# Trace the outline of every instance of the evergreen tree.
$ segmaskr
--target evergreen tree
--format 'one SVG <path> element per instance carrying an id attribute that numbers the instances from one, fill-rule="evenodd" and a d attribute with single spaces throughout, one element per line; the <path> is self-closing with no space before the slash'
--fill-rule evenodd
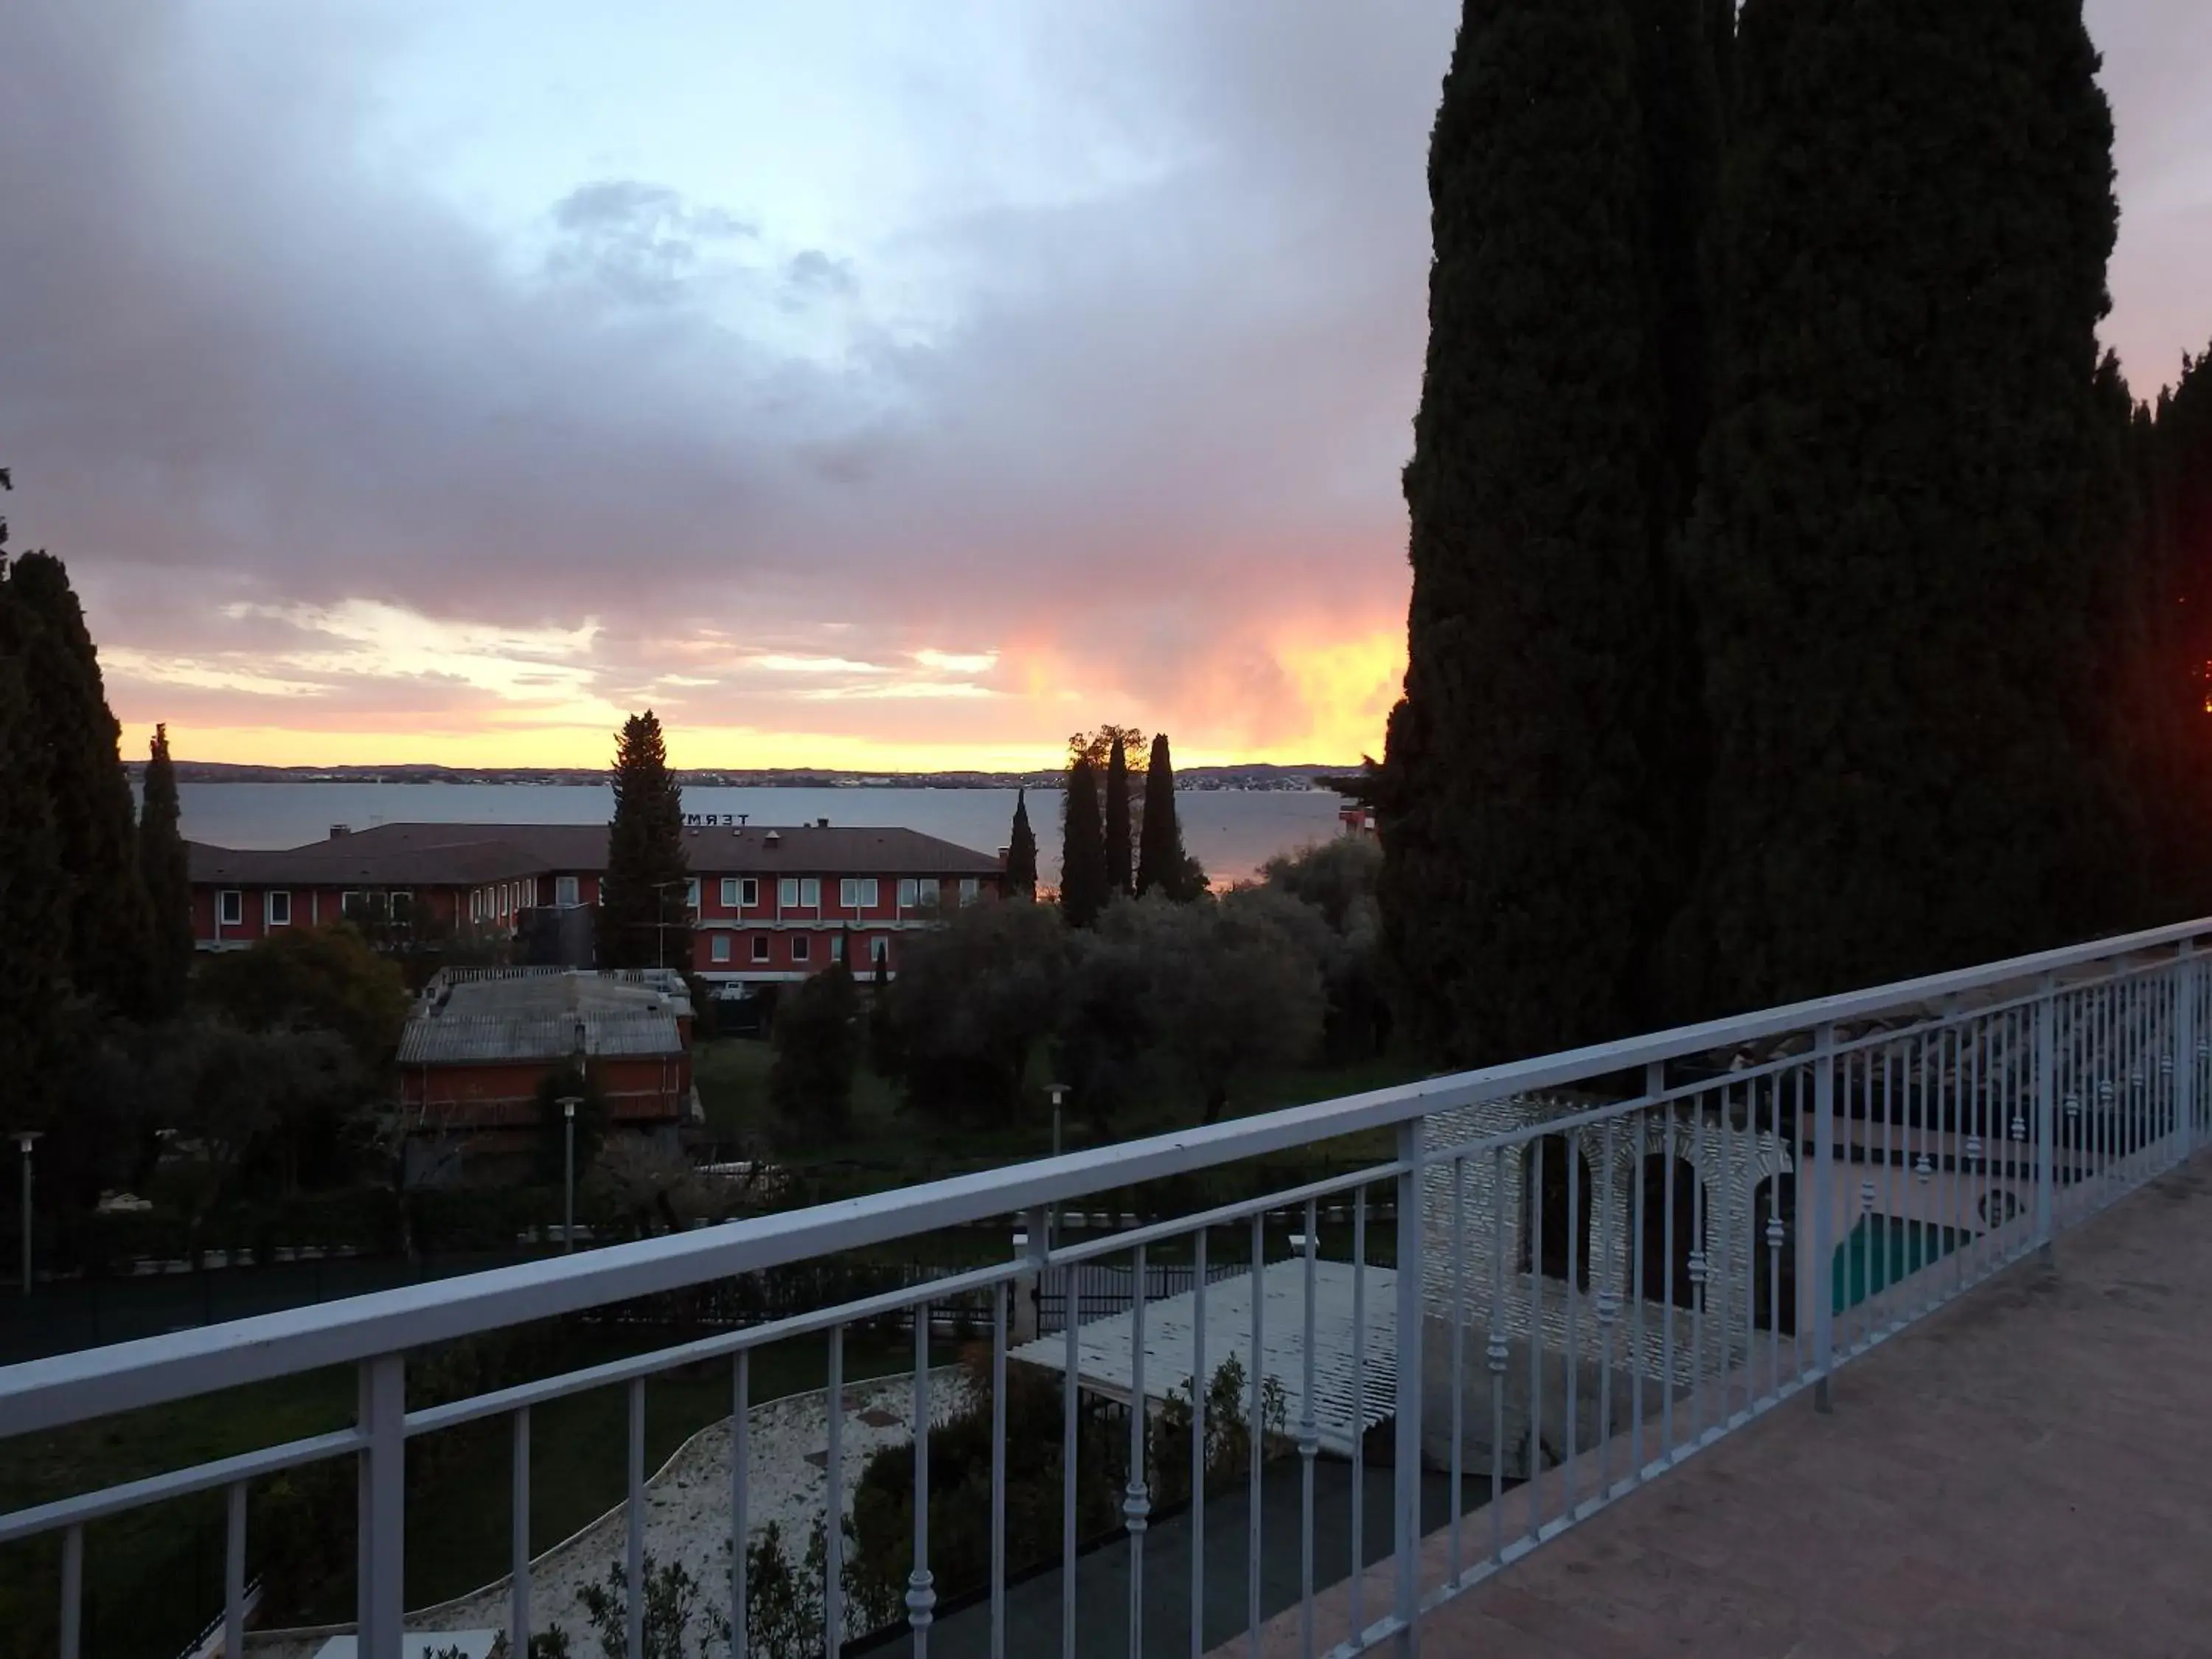
<path id="1" fill-rule="evenodd" d="M 1157 892 L 1182 902 L 1194 898 L 1206 890 L 1203 873 L 1183 848 L 1175 799 L 1174 773 L 1168 735 L 1161 732 L 1152 738 L 1145 787 L 1137 887 L 1139 896 Z"/>
<path id="2" fill-rule="evenodd" d="M 50 752 L 40 740 L 25 669 L 21 635 L 28 620 L 20 614 L 6 583 L 0 583 L 0 1077 L 6 1077 L 19 1122 L 43 1127 L 54 1106 L 56 1055 L 51 1038 L 57 1026 L 67 966 L 67 886 L 56 837 L 48 776 Z M 0 519 L 0 547 L 7 538 L 6 521 Z M 0 470 L 0 489 L 8 487 L 7 473 Z"/>
<path id="3" fill-rule="evenodd" d="M 770 1104 L 787 1122 L 805 1124 L 814 1133 L 842 1133 L 850 1123 L 853 1082 L 860 1061 L 861 1043 L 860 991 L 846 963 L 836 962 L 801 983 L 778 1007 L 772 1036 L 774 1055 L 768 1080 Z"/>
<path id="4" fill-rule="evenodd" d="M 1060 890 L 1060 905 L 1066 921 L 1070 927 L 1087 927 L 1096 921 L 1109 895 L 1103 836 L 1094 768 L 1088 757 L 1078 757 L 1069 769 L 1065 795 Z"/>
<path id="5" fill-rule="evenodd" d="M 1122 737 L 1117 732 L 1112 739 L 1106 772 L 1104 809 L 1104 854 L 1109 891 L 1127 896 L 1132 890 L 1133 846 L 1127 749 Z"/>
<path id="6" fill-rule="evenodd" d="M 1034 899 L 1037 882 L 1037 845 L 1026 809 L 1024 790 L 1018 791 L 1010 836 L 1006 876 L 1008 895 Z"/>
<path id="7" fill-rule="evenodd" d="M 1679 65 L 1700 62 L 1706 6 L 1646 0 L 1467 0 L 1431 139 L 1430 340 L 1413 459 L 1405 473 L 1413 580 L 1407 680 L 1375 792 L 1386 863 L 1379 894 L 1395 993 L 1415 1044 L 1443 1059 L 1474 1064 L 1618 1036 L 1645 1017 L 1643 985 L 1665 908 L 1665 879 L 1683 817 L 1666 799 L 1678 786 L 1680 708 L 1692 684 L 1667 557 L 1686 487 L 1680 474 L 1701 401 L 1696 204 L 1705 188 L 1689 175 L 1711 167 L 1710 66 L 1674 88 Z M 1656 88 L 1684 106 L 1650 112 L 1641 106 Z"/>
<path id="8" fill-rule="evenodd" d="M 2179 382 L 2160 392 L 2154 410 L 2131 409 L 2127 459 L 2137 520 L 2142 622 L 2139 633 L 2118 647 L 2140 672 L 2128 687 L 2132 697 L 2116 724 L 2138 739 L 2130 751 L 2155 883 L 2146 921 L 2177 921 L 2212 912 L 2212 354 L 2185 361 Z"/>
<path id="9" fill-rule="evenodd" d="M 691 962 L 690 914 L 687 903 L 688 860 L 684 842 L 680 790 L 667 764 L 663 731 L 655 715 L 649 710 L 629 719 L 619 736 L 612 776 L 615 808 L 609 835 L 607 863 L 596 921 L 596 960 L 600 968 L 634 969 L 662 965 L 688 970 Z"/>
<path id="10" fill-rule="evenodd" d="M 179 829 L 180 804 L 164 724 L 156 726 L 151 742 L 138 823 L 138 862 L 149 905 L 152 1006 L 160 1010 L 173 1009 L 181 999 L 191 965 L 193 945 L 187 850 Z"/>
<path id="11" fill-rule="evenodd" d="M 139 869 L 132 797 L 118 753 L 119 726 L 106 702 L 96 653 L 63 562 L 40 551 L 16 558 L 7 572 L 7 592 L 16 615 L 23 674 L 30 700 L 34 738 L 45 750 L 47 787 L 69 908 L 69 975 L 76 990 L 128 1014 L 146 1012 L 151 978 L 149 911 Z"/>
<path id="12" fill-rule="evenodd" d="M 2094 696 L 2094 628 L 2108 572 L 2085 554 L 2106 264 L 2115 235 L 2111 122 L 2077 0 L 1748 0 L 1737 30 L 1723 273 L 1724 378 L 1691 547 L 1714 744 L 1705 865 L 1684 960 L 1698 963 L 1707 1008 L 1764 1005 L 2002 957 L 2098 933 L 2118 914 L 2125 847 L 2081 714 Z"/>

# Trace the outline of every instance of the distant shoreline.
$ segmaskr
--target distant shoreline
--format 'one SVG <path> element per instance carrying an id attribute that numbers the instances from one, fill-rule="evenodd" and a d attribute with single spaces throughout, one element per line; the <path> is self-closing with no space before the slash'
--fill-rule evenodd
<path id="1" fill-rule="evenodd" d="M 174 764 L 179 782 L 204 784 L 531 785 L 543 787 L 596 787 L 606 784 L 608 775 L 603 769 L 455 768 L 432 765 L 287 767 L 179 761 Z M 675 769 L 675 775 L 681 785 L 700 787 L 960 789 L 1057 788 L 1064 775 L 1057 769 L 1015 773 L 950 772 L 891 773 L 798 769 Z M 1312 791 L 1327 789 L 1327 779 L 1358 772 L 1358 766 L 1247 764 L 1177 769 L 1177 788 L 1204 790 Z M 143 770 L 143 763 L 131 763 L 127 769 L 134 778 Z"/>

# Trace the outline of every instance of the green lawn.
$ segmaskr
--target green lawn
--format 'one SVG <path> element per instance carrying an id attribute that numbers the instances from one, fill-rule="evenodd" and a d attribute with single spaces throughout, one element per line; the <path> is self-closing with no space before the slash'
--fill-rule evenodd
<path id="1" fill-rule="evenodd" d="M 351 1370 L 341 1367 L 0 1443 L 0 1510 L 27 1505 L 349 1425 L 356 1389 Z M 170 1659 L 221 1607 L 224 1499 L 219 1492 L 182 1499 L 91 1526 L 86 1543 L 87 1652 Z M 501 1577 L 508 1568 L 511 1427 L 504 1417 L 447 1431 L 434 1480 L 410 1474 L 407 1526 L 406 1600 L 417 1607 L 464 1595 Z M 618 1387 L 564 1398 L 532 1412 L 531 1541 L 533 1553 L 552 1547 L 622 1501 L 626 1486 L 628 1416 L 625 1390 Z M 59 1543 L 46 1538 L 0 1549 L 0 1656 L 51 1656 L 57 1640 Z M 729 1414 L 731 1366 L 722 1361 L 647 1381 L 646 1468 L 655 1470 L 694 1432 Z M 750 1365 L 750 1394 L 756 1403 L 821 1388 L 826 1382 L 826 1341 L 817 1338 L 757 1351 Z M 884 1376 L 912 1363 L 907 1338 L 853 1334 L 845 1342 L 848 1380 Z M 669 1338 L 645 1329 L 624 1341 L 587 1334 L 560 1355 L 562 1370 L 596 1364 Z M 338 1584 L 298 1614 L 317 1622 L 351 1618 L 351 1585 Z M 955 1356 L 939 1344 L 937 1364 Z"/>
<path id="2" fill-rule="evenodd" d="M 9 1510 L 349 1425 L 354 1415 L 356 1384 L 352 1370 L 340 1367 L 88 1423 L 58 1431 L 0 1440 L 0 1510 Z M 86 1532 L 84 1650 L 104 1655 L 150 1654 L 171 1659 L 219 1606 L 223 1557 L 224 1495 L 218 1492 L 198 1494 L 94 1523 Z M 59 1543 L 49 1536 L 0 1548 L 0 1656 L 25 1659 L 56 1651 Z"/>

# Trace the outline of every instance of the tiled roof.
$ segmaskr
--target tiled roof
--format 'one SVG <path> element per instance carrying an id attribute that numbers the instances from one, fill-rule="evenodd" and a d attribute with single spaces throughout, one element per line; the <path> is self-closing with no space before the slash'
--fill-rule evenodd
<path id="1" fill-rule="evenodd" d="M 387 823 L 284 850 L 228 849 L 196 842 L 189 847 L 191 879 L 199 885 L 283 886 L 469 886 L 542 873 L 595 872 L 604 867 L 608 827 L 603 824 Z M 982 876 L 1000 872 L 997 858 L 908 828 L 817 825 L 700 827 L 684 831 L 691 872 L 702 877 L 738 874 Z"/>

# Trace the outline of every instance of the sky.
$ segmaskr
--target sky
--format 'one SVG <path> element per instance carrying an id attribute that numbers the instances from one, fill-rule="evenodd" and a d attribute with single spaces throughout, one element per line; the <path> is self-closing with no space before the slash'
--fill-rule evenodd
<path id="1" fill-rule="evenodd" d="M 0 459 L 13 469 L 12 545 L 61 554 L 84 598 L 128 755 L 164 720 L 180 757 L 273 763 L 600 766 L 625 713 L 654 708 L 678 764 L 910 769 L 1048 766 L 1071 732 L 1109 720 L 1172 732 L 1179 762 L 1342 762 L 1376 750 L 1403 669 L 1406 460 L 1425 345 L 1425 143 L 1459 8 L 1450 0 L 17 0 L 0 68 Z M 2118 123 L 2123 224 L 2106 338 L 2145 394 L 2212 339 L 2212 7 L 2199 0 L 2089 0 Z"/>

